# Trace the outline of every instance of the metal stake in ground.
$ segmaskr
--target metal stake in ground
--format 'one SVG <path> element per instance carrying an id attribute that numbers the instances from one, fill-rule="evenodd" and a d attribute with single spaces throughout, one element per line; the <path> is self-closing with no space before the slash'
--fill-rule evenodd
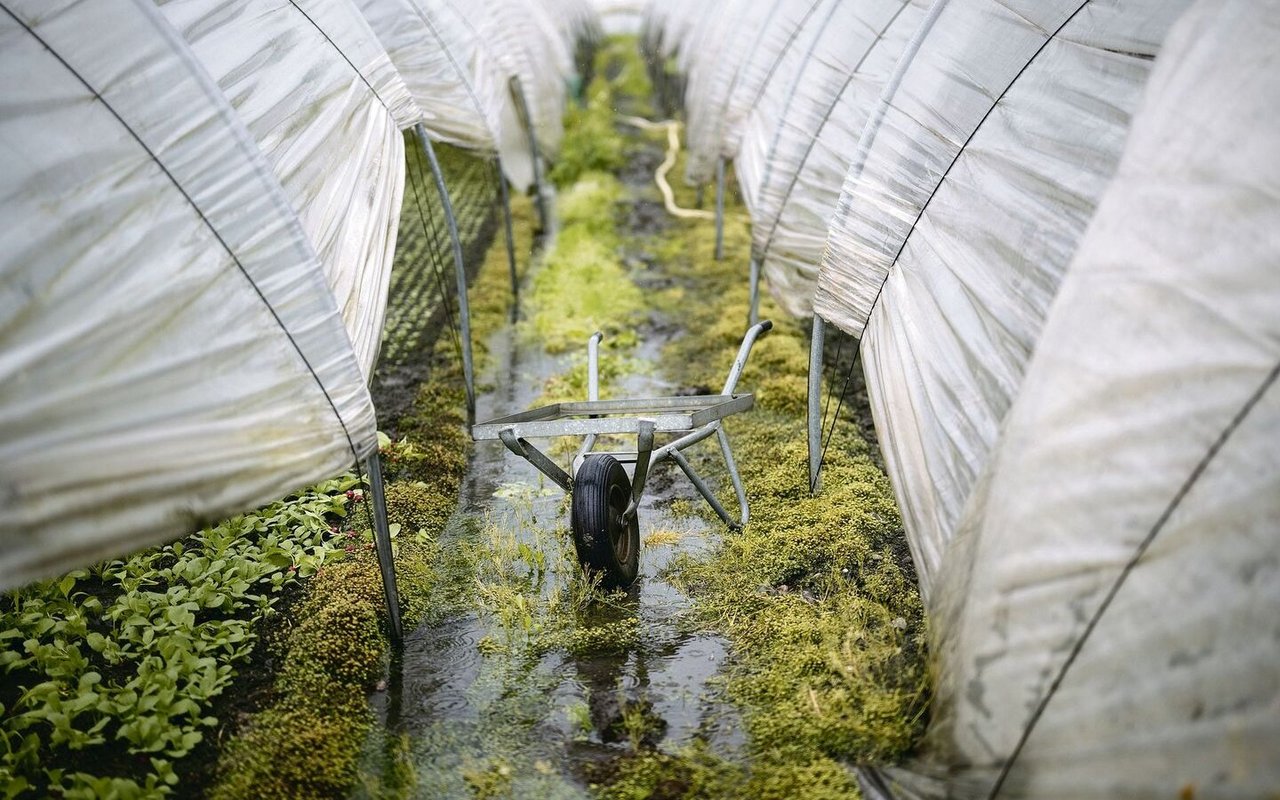
<path id="1" fill-rule="evenodd" d="M 441 201 L 451 240 L 456 274 L 463 367 L 469 422 L 474 420 L 475 396 L 467 280 L 457 223 L 447 186 L 433 147 L 421 123 L 414 126 L 429 162 Z"/>
<path id="2" fill-rule="evenodd" d="M 716 181 L 716 203 L 715 214 L 716 232 L 714 258 L 718 261 L 723 260 L 723 238 L 725 187 L 725 158 L 722 156 L 717 159 Z M 755 320 L 750 323 L 754 324 Z"/>
<path id="3" fill-rule="evenodd" d="M 825 339 L 825 322 L 816 312 L 813 317 L 808 380 L 808 440 L 809 482 L 811 493 L 816 495 L 820 489 L 822 420 L 820 407 Z"/>
<path id="4" fill-rule="evenodd" d="M 393 552 L 387 515 L 385 493 L 379 453 L 375 450 L 364 462 L 371 496 L 370 501 L 373 512 L 375 545 L 387 603 L 392 643 L 399 648 L 403 641 L 403 633 L 400 613 Z"/>

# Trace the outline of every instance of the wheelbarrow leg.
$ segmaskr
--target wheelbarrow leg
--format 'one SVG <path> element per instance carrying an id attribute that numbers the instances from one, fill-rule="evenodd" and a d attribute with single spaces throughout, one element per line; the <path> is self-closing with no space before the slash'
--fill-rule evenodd
<path id="1" fill-rule="evenodd" d="M 699 492 L 713 509 L 729 527 L 742 527 L 735 523 L 723 506 L 715 496 L 710 488 L 683 455 L 679 450 L 673 450 L 668 453 Z"/>
<path id="2" fill-rule="evenodd" d="M 625 515 L 628 520 L 636 515 L 645 485 L 653 448 L 654 437 L 656 425 L 652 420 L 640 419 L 637 440 L 637 457 L 632 484 L 632 497 Z"/>
<path id="3" fill-rule="evenodd" d="M 718 439 L 740 507 L 740 520 L 737 527 L 744 528 L 749 521 L 749 507 L 743 484 L 734 460 L 726 432 L 721 426 L 717 431 Z"/>
<path id="4" fill-rule="evenodd" d="M 568 492 L 572 492 L 572 478 L 551 459 L 539 449 L 523 439 L 517 437 L 512 429 L 508 428 L 499 431 L 499 437 L 505 446 L 513 453 L 525 459 L 564 490 Z"/>

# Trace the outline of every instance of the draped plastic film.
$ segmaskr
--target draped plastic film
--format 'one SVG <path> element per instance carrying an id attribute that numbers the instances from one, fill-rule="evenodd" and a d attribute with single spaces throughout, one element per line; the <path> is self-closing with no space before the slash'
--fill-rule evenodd
<path id="1" fill-rule="evenodd" d="M 719 152 L 718 135 L 730 88 L 743 60 L 748 54 L 755 13 L 768 5 L 750 0 L 723 0 L 709 5 L 714 7 L 714 13 L 707 14 L 699 20 L 697 43 L 688 66 L 685 115 L 688 156 L 686 163 L 686 179 L 695 184 L 704 184 L 711 178 Z"/>
<path id="2" fill-rule="evenodd" d="M 345 0 L 294 4 L 285 0 L 168 0 L 159 5 L 171 23 L 179 29 L 249 128 L 275 172 L 322 262 L 365 375 L 371 377 L 380 342 L 404 182 L 404 144 L 399 130 L 421 116 L 386 54 L 356 8 Z"/>
<path id="3" fill-rule="evenodd" d="M 494 152 L 496 121 L 503 97 L 490 86 L 484 95 L 474 79 L 475 43 L 458 20 L 436 10 L 425 0 L 357 0 L 362 12 L 377 35 L 422 113 L 422 123 L 433 139 L 485 152 Z"/>
<path id="4" fill-rule="evenodd" d="M 833 221 L 815 303 L 817 313 L 860 338 L 873 413 L 927 601 L 961 508 L 987 458 L 1065 268 L 1119 157 L 1131 114 L 1164 34 L 1186 3 L 1150 0 L 1108 4 L 1064 0 L 1015 4 L 985 0 L 950 0 L 930 20 L 917 51 L 899 65 L 895 81 L 864 135 Z"/>
<path id="5" fill-rule="evenodd" d="M 924 1 L 875 0 L 856 4 L 845 4 L 816 16 L 823 21 L 792 81 L 793 90 L 782 95 L 781 111 L 767 114 L 764 102 L 751 117 L 737 163 L 739 178 L 753 204 L 753 250 L 767 277 L 770 291 L 793 316 L 810 316 L 819 265 L 850 154 L 854 150 L 869 115 L 912 33 L 917 29 L 928 7 Z"/>
<path id="6" fill-rule="evenodd" d="M 671 15 L 697 13 L 689 35 L 698 40 L 681 43 L 681 66 L 692 75 L 695 69 L 706 77 L 695 86 L 691 79 L 686 104 L 689 121 L 689 157 L 685 178 L 696 184 L 708 182 L 717 157 L 737 158 L 747 119 L 760 102 L 783 85 L 778 76 L 781 62 L 794 48 L 803 29 L 813 34 L 812 22 L 821 8 L 829 8 L 834 0 L 767 0 L 732 6 L 724 1 L 697 6 L 697 11 L 674 11 Z"/>
<path id="7" fill-rule="evenodd" d="M 200 525 L 340 471 L 376 447 L 372 404 L 339 312 L 315 254 L 258 147 L 194 56 L 150 2 L 6 0 L 0 8 L 0 74 L 6 87 L 0 110 L 0 188 L 6 223 L 0 230 L 0 486 L 6 509 L 0 528 L 0 586 L 7 587 L 197 529 Z"/>
<path id="8" fill-rule="evenodd" d="M 1280 285 L 1280 226 L 1280 2 L 1200 1 L 1170 35 L 1134 123 L 1120 164 L 1064 280 L 993 458 L 971 500 L 937 586 L 933 629 L 941 670 L 923 762 L 888 777 L 896 796 L 1035 798 L 1255 798 L 1272 796 L 1280 777 L 1280 551 L 1276 539 L 1280 508 Z M 950 789 L 927 779 L 948 774 Z M 999 792 L 991 788 L 1011 761 Z"/>

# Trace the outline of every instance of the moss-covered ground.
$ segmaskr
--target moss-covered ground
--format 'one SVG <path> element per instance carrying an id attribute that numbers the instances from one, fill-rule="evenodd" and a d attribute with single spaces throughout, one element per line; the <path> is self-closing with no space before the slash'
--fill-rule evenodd
<path id="1" fill-rule="evenodd" d="M 709 554 L 681 556 L 669 570 L 670 579 L 694 598 L 693 624 L 718 630 L 732 642 L 734 662 L 725 675 L 728 694 L 742 711 L 748 738 L 747 759 L 731 764 L 696 745 L 675 751 L 647 750 L 602 770 L 597 792 L 607 798 L 678 797 L 826 798 L 858 795 L 849 765 L 891 763 L 906 753 L 923 729 L 928 693 L 923 612 L 891 487 L 849 414 L 838 421 L 825 459 L 823 491 L 815 498 L 809 493 L 805 439 L 807 324 L 786 317 L 766 295 L 761 314 L 776 326 L 756 347 L 739 386 L 757 395 L 756 409 L 728 420 L 727 427 L 747 488 L 753 517 L 744 531 L 725 535 Z M 724 260 L 714 260 L 714 225 L 701 220 L 675 221 L 643 244 L 674 283 L 658 301 L 679 306 L 685 333 L 667 346 L 663 367 L 677 385 L 719 387 L 746 328 L 748 296 L 745 268 L 749 253 L 749 221 L 733 191 L 726 208 Z M 677 187 L 677 204 L 690 208 L 695 202 L 692 188 Z M 731 493 L 721 498 L 731 508 Z"/>
<path id="2" fill-rule="evenodd" d="M 804 424 L 807 325 L 784 317 L 767 298 L 763 309 L 777 327 L 759 343 L 740 386 L 758 396 L 756 409 L 727 425 L 751 500 L 752 522 L 741 532 L 723 531 L 694 495 L 670 490 L 658 524 L 644 527 L 646 552 L 677 553 L 634 594 L 602 595 L 574 565 L 564 510 L 537 480 L 498 488 L 504 512 L 472 518 L 445 534 L 447 545 L 474 572 L 456 572 L 461 600 L 438 630 L 427 627 L 406 671 L 431 673 L 430 686 L 397 701 L 419 708 L 367 750 L 363 795 L 416 797 L 839 798 L 858 796 L 851 765 L 890 762 L 904 755 L 922 729 L 927 697 L 922 611 L 890 486 L 850 418 L 837 421 L 826 459 L 824 492 L 811 498 L 807 484 Z M 628 165 L 659 161 L 664 139 L 613 124 L 617 107 L 636 112 L 635 76 L 644 77 L 626 44 L 605 46 L 586 108 L 573 113 L 592 122 L 567 131 L 557 205 L 560 232 L 529 278 L 517 340 L 552 365 L 533 394 L 539 403 L 585 396 L 584 340 L 594 329 L 606 332 L 605 388 L 616 390 L 647 370 L 652 381 L 689 390 L 720 385 L 746 326 L 748 221 L 736 198 L 729 200 L 725 260 L 712 259 L 714 229 L 708 221 L 652 220 L 653 191 L 635 183 L 636 170 L 610 174 L 619 150 Z M 694 704 L 740 723 L 735 744 L 718 723 L 688 725 L 668 715 L 679 704 L 647 681 L 646 670 L 696 668 L 677 655 L 692 636 L 728 650 Z M 710 445 L 693 453 L 703 473 L 727 484 Z M 679 204 L 693 206 L 692 191 L 679 186 Z M 655 603 L 673 606 L 672 617 L 654 613 Z M 669 342 L 658 354 L 648 345 L 655 339 Z"/>
<path id="3" fill-rule="evenodd" d="M 390 655 L 385 602 L 377 560 L 370 542 L 360 542 L 343 562 L 321 571 L 309 585 L 287 633 L 276 644 L 280 667 L 270 699 L 252 718 L 241 734 L 223 748 L 217 782 L 208 795 L 224 800 L 248 799 L 345 797 L 359 781 L 359 761 L 367 740 L 385 736 L 368 704 L 368 693 L 384 683 Z M 433 304 L 427 287 L 440 267 L 425 250 L 445 245 L 435 238 L 438 223 L 421 218 L 430 181 L 411 153 L 407 194 L 418 198 L 404 207 L 396 267 L 401 271 L 393 286 L 380 370 L 409 376 L 412 399 L 408 406 L 384 396 L 385 403 L 404 412 L 384 424 L 396 438 L 384 437 L 381 449 L 404 629 L 435 621 L 472 600 L 466 577 L 474 569 L 468 553 L 442 546 L 440 537 L 457 500 L 466 462 L 465 398 L 455 332 L 441 326 L 439 289 Z M 480 261 L 470 295 L 477 364 L 485 364 L 487 335 L 506 322 L 513 302 L 505 244 L 500 237 L 476 238 L 493 227 L 481 219 L 493 196 L 481 200 L 476 186 L 488 186 L 485 161 L 442 148 L 454 185 L 462 188 L 459 217 L 468 221 L 468 242 L 484 241 L 487 247 L 467 247 Z M 533 244 L 532 202 L 517 196 L 512 203 L 518 270 L 527 268 Z"/>
<path id="4" fill-rule="evenodd" d="M 381 584 L 357 476 L 345 476 L 179 542 L 30 588 L 1 601 L 0 793 L 6 796 L 284 798 L 373 797 L 856 798 L 853 765 L 891 763 L 908 751 L 923 728 L 928 695 L 924 619 L 890 486 L 848 411 L 835 422 L 819 496 L 807 487 L 804 423 L 807 326 L 763 302 L 776 328 L 758 344 L 739 387 L 756 394 L 756 408 L 726 424 L 751 502 L 752 519 L 743 531 L 726 531 L 699 500 L 658 469 L 644 533 L 646 582 L 631 593 L 604 594 L 576 567 L 563 504 L 535 478 L 496 487 L 504 512 L 453 514 L 463 485 L 476 477 L 468 445 L 458 352 L 442 302 L 439 213 L 429 206 L 432 191 L 413 147 L 386 343 L 377 383 L 402 612 L 412 635 L 403 663 L 391 661 Z M 600 50 L 584 106 L 571 109 L 562 155 L 550 174 L 558 187 L 558 233 L 536 267 L 531 262 L 534 209 L 524 197 L 514 203 L 524 294 L 515 334 L 505 247 L 491 236 L 496 221 L 486 163 L 454 151 L 442 151 L 477 272 L 471 296 L 477 360 L 481 373 L 516 341 L 541 366 L 521 395 L 536 403 L 586 396 L 583 342 L 596 329 L 607 334 L 602 370 L 605 394 L 637 385 L 694 391 L 720 385 L 746 326 L 748 220 L 730 192 L 723 261 L 714 260 L 712 222 L 666 219 L 644 177 L 665 146 L 664 137 L 617 125 L 616 113 L 648 114 L 650 87 L 632 41 L 610 39 Z M 735 506 L 710 442 L 689 453 L 731 508 Z M 428 696 L 444 701 L 424 713 L 400 705 Z M 677 185 L 678 205 L 694 206 L 693 189 Z"/>

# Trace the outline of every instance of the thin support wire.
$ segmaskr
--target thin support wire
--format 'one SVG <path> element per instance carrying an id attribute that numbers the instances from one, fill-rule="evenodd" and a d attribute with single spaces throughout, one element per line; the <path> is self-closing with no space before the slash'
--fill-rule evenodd
<path id="1" fill-rule="evenodd" d="M 825 460 L 826 453 L 834 437 L 834 433 L 845 398 L 860 355 L 860 346 L 855 351 L 848 371 L 845 376 L 834 414 L 830 417 L 830 425 L 819 455 L 817 471 L 820 477 L 821 468 Z"/>
<path id="2" fill-rule="evenodd" d="M 424 254 L 435 276 L 441 304 L 450 336 L 453 342 L 455 351 L 461 361 L 462 354 L 460 338 L 453 317 L 451 305 L 439 261 L 435 256 L 436 250 L 435 245 L 439 238 L 433 221 L 428 223 L 429 214 L 424 211 L 424 205 L 418 187 L 418 181 L 410 179 L 410 183 L 424 238 Z M 422 161 L 426 160 L 420 154 L 416 160 L 418 167 L 418 177 L 422 177 L 424 173 Z"/>

